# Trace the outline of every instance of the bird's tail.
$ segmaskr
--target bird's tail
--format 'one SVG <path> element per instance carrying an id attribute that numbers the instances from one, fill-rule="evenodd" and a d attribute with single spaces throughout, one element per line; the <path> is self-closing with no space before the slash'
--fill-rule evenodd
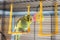
<path id="1" fill-rule="evenodd" d="M 14 36 L 15 40 L 20 40 L 20 36 L 22 35 L 18 34 Z"/>

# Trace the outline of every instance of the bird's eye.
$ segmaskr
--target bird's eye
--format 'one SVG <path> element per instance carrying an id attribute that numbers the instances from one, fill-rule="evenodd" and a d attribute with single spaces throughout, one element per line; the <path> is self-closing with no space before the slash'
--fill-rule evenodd
<path id="1" fill-rule="evenodd" d="M 30 20 L 32 20 L 31 18 Z"/>

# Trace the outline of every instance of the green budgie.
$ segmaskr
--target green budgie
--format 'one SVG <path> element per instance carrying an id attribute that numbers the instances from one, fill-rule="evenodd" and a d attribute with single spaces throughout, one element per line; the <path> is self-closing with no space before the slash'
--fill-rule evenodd
<path id="1" fill-rule="evenodd" d="M 22 17 L 17 21 L 17 22 L 15 26 L 15 32 L 27 32 L 29 28 L 31 23 L 32 23 L 32 17 L 30 15 L 26 15 Z M 15 37 L 15 40 L 20 40 L 20 38 L 21 34 L 17 34 L 13 37 Z"/>

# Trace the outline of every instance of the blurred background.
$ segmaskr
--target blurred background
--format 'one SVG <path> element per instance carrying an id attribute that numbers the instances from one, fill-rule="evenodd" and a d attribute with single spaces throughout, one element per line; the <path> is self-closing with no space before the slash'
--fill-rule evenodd
<path id="1" fill-rule="evenodd" d="M 15 4 L 13 6 L 13 13 L 12 20 L 13 18 L 12 26 L 14 26 L 18 19 L 23 16 L 27 14 L 28 13 L 27 10 L 27 6 L 29 3 L 31 7 L 30 8 L 30 15 L 34 16 L 32 15 L 37 14 L 38 14 L 37 11 L 38 13 L 40 6 L 39 8 L 40 3 L 39 5 L 40 0 L 13 0 L 13 3 L 12 1 L 12 0 L 0 0 L 0 40 L 15 40 L 14 36 L 13 36 L 9 34 L 8 33 L 9 23 L 10 9 L 10 5 L 11 3 Z M 59 32 L 57 35 L 47 36 L 42 36 L 44 37 L 38 36 L 38 34 L 39 30 L 38 32 L 39 27 L 39 23 L 37 22 L 35 22 L 33 21 L 30 27 L 31 29 L 30 33 L 21 35 L 21 36 L 20 40 L 60 40 L 60 0 L 42 0 L 43 2 L 43 14 L 44 18 L 43 25 L 43 33 L 48 34 L 52 32 L 54 32 L 55 25 L 54 18 L 54 3 L 57 2 L 58 4 L 58 15 L 57 13 L 58 17 L 58 24 L 59 30 L 58 28 Z M 12 27 L 12 29 L 13 29 L 13 28 Z"/>

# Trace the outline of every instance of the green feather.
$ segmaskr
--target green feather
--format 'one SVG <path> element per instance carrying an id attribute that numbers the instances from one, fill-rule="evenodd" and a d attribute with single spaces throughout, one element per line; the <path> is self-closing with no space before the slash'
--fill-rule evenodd
<path id="1" fill-rule="evenodd" d="M 22 17 L 17 21 L 17 23 L 15 27 L 15 32 L 23 32 L 21 31 L 26 32 L 28 28 L 32 22 L 32 17 L 30 15 L 26 15 Z M 15 40 L 20 40 L 20 38 L 21 34 L 16 34 L 15 36 Z"/>

